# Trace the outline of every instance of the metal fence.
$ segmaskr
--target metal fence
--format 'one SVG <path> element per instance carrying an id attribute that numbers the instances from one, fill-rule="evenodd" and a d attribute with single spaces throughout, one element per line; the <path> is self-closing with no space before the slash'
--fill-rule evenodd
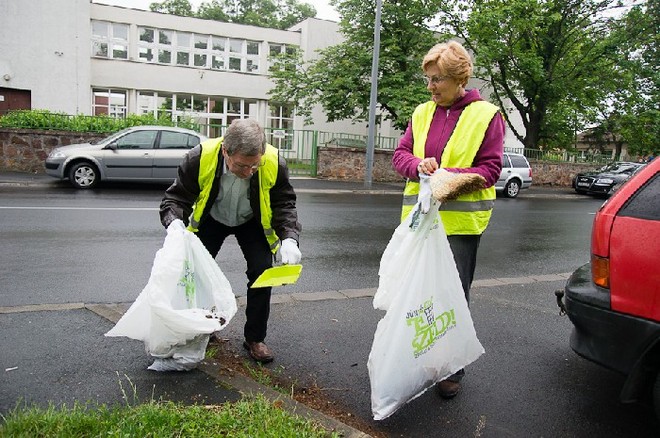
<path id="1" fill-rule="evenodd" d="M 317 152 L 319 147 L 339 147 L 366 148 L 368 137 L 364 135 L 307 130 L 290 130 L 271 128 L 264 128 L 268 142 L 280 150 L 280 155 L 286 159 L 291 175 L 316 177 L 317 173 Z M 398 142 L 398 137 L 375 136 L 375 149 L 394 150 Z M 200 131 L 210 136 L 221 136 L 225 131 L 226 125 L 200 125 Z"/>
<path id="2" fill-rule="evenodd" d="M 551 150 L 546 150 L 522 148 L 504 148 L 505 152 L 523 154 L 529 160 L 546 162 L 569 163 L 594 164 L 606 164 L 611 162 L 615 159 L 609 154 L 594 154 L 581 151 Z"/>

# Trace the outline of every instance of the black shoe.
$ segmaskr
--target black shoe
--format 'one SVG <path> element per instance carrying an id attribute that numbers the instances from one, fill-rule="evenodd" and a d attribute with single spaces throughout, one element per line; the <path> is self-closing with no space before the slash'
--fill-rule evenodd
<path id="1" fill-rule="evenodd" d="M 444 380 L 436 384 L 437 391 L 440 396 L 445 399 L 451 399 L 455 397 L 459 392 L 461 387 L 459 383 L 448 380 Z"/>

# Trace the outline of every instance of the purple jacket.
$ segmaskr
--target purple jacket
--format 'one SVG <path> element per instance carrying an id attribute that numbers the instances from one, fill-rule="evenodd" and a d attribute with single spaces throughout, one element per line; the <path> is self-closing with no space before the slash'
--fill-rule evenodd
<path id="1" fill-rule="evenodd" d="M 499 111 L 490 122 L 481 146 L 475 157 L 472 167 L 466 168 L 446 168 L 447 171 L 462 173 L 476 173 L 486 178 L 486 187 L 492 186 L 499 178 L 502 166 L 502 159 L 505 129 L 505 123 Z M 477 89 L 467 90 L 465 95 L 454 102 L 450 108 L 437 107 L 432 120 L 425 146 L 425 157 L 435 157 L 439 164 L 441 160 L 441 156 L 463 110 L 470 103 L 482 99 Z M 417 167 L 421 160 L 413 155 L 413 145 L 412 122 L 410 122 L 393 155 L 392 162 L 394 169 L 403 176 L 412 180 L 418 180 Z"/>

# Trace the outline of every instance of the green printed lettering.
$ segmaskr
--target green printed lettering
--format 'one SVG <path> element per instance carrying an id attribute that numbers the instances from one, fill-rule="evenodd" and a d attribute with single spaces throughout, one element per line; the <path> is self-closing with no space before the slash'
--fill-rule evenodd
<path id="1" fill-rule="evenodd" d="M 407 325 L 414 328 L 414 336 L 412 341 L 412 345 L 414 357 L 417 357 L 427 351 L 435 342 L 440 337 L 451 327 L 456 325 L 455 313 L 453 309 L 443 312 L 436 318 L 433 311 L 433 305 L 432 298 L 423 303 L 420 308 L 407 312 L 406 317 Z"/>
<path id="2" fill-rule="evenodd" d="M 195 295 L 195 288 L 194 273 L 188 260 L 185 260 L 183 274 L 178 283 L 178 285 L 184 287 L 185 292 L 186 300 L 189 306 L 191 305 Z"/>

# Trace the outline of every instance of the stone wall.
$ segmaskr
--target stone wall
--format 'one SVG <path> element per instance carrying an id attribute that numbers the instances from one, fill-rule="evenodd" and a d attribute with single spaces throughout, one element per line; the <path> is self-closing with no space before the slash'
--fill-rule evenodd
<path id="1" fill-rule="evenodd" d="M 530 164 L 532 168 L 533 185 L 543 185 L 567 187 L 571 187 L 574 176 L 578 173 L 591 170 L 599 169 L 603 164 L 589 164 L 569 163 L 563 162 L 559 163 L 536 161 L 530 160 Z"/>
<path id="2" fill-rule="evenodd" d="M 0 133 L 0 170 L 39 173 L 44 173 L 44 162 L 50 151 L 56 147 L 72 144 L 89 142 L 103 138 L 106 135 L 87 133 L 74 133 L 66 131 L 56 131 L 1 128 Z M 366 165 L 366 152 L 364 148 L 335 147 L 319 147 L 317 156 L 318 160 L 317 174 L 318 178 L 352 181 L 364 181 Z M 570 187 L 572 179 L 576 173 L 586 170 L 597 169 L 599 165 L 541 162 L 531 161 L 534 185 L 549 185 Z M 403 178 L 393 170 L 391 164 L 392 150 L 375 150 L 372 177 L 373 182 L 402 182 Z"/>
<path id="3" fill-rule="evenodd" d="M 353 181 L 364 181 L 366 150 L 362 148 L 320 147 L 318 151 L 318 163 L 317 176 L 320 178 Z M 559 163 L 535 161 L 531 161 L 533 185 L 544 185 L 570 187 L 573 179 L 576 174 L 583 171 L 597 169 L 602 165 L 589 164 Z M 399 182 L 403 180 L 392 168 L 391 162 L 393 151 L 377 150 L 374 153 L 374 160 L 372 178 L 373 182 Z"/>
<path id="4" fill-rule="evenodd" d="M 0 170 L 4 170 L 37 173 L 44 173 L 44 162 L 50 151 L 56 147 L 79 143 L 91 142 L 105 137 L 105 134 L 81 133 L 75 133 L 67 131 L 56 131 L 25 129 L 11 129 L 1 128 L 0 133 Z"/>
<path id="5" fill-rule="evenodd" d="M 366 150 L 362 148 L 332 147 L 319 147 L 317 155 L 317 174 L 318 178 L 333 179 L 355 181 L 363 181 L 365 177 L 366 167 Z M 403 181 L 403 178 L 394 171 L 391 164 L 392 155 L 392 151 L 375 150 L 374 154 L 372 172 L 372 181 L 377 182 L 390 182 Z"/>

